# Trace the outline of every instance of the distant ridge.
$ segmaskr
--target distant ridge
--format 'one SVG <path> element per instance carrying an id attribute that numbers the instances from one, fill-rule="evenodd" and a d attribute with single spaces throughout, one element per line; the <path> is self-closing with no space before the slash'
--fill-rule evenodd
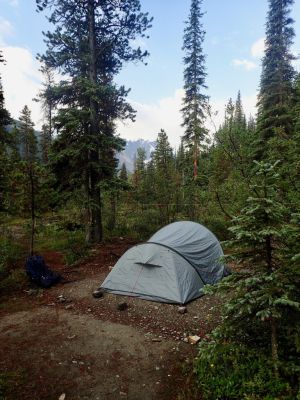
<path id="1" fill-rule="evenodd" d="M 134 168 L 134 161 L 136 154 L 138 148 L 144 148 L 146 152 L 146 161 L 150 160 L 151 153 L 155 150 L 156 146 L 156 142 L 154 141 L 150 141 L 142 139 L 134 140 L 134 141 L 130 140 L 126 141 L 126 145 L 124 150 L 120 153 L 118 157 L 119 159 L 119 166 L 120 166 L 124 163 L 125 163 L 127 171 L 132 172 L 133 172 Z"/>
<path id="2" fill-rule="evenodd" d="M 128 172 L 133 172 L 134 168 L 134 161 L 136 154 L 138 148 L 144 148 L 146 152 L 146 162 L 150 160 L 151 153 L 155 150 L 156 146 L 156 141 L 150 141 L 142 139 L 136 140 L 127 140 L 125 148 L 122 152 L 117 155 L 117 157 L 119 160 L 119 169 L 124 162 Z M 8 132 L 11 132 L 15 125 L 18 129 L 20 126 L 20 121 L 13 119 L 11 124 L 6 127 Z M 38 141 L 38 152 L 41 152 L 40 146 L 41 136 L 41 132 L 38 130 L 34 130 L 36 136 Z"/>

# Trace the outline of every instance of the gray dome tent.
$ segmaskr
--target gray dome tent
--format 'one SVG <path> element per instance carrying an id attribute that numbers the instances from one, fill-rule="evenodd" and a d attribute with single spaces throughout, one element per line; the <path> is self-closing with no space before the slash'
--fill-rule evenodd
<path id="1" fill-rule="evenodd" d="M 128 250 L 118 261 L 101 286 L 104 290 L 112 293 L 137 297 L 154 301 L 183 304 L 201 296 L 201 289 L 206 283 L 213 284 L 222 279 L 227 273 L 226 267 L 220 262 L 223 252 L 220 244 L 216 237 L 206 228 L 200 224 L 188 221 L 174 222 L 161 229 L 156 233 L 145 243 L 137 245 Z"/>

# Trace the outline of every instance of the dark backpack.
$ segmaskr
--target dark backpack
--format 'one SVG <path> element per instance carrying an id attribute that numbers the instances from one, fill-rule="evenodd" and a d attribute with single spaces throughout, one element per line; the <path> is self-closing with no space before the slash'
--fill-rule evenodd
<path id="1" fill-rule="evenodd" d="M 35 255 L 36 256 L 31 256 L 27 258 L 25 265 L 25 269 L 28 276 L 31 281 L 40 287 L 44 288 L 48 288 L 53 285 L 57 283 L 61 280 L 61 275 L 58 274 L 50 270 L 45 263 L 43 257 Z"/>

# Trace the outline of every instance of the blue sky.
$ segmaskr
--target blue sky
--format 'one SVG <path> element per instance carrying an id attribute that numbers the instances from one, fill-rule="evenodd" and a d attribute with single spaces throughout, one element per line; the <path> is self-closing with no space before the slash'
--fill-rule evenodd
<path id="1" fill-rule="evenodd" d="M 146 67 L 142 64 L 125 66 L 116 82 L 131 88 L 129 99 L 137 111 L 137 120 L 135 124 L 119 124 L 120 135 L 128 139 L 144 138 L 154 140 L 161 127 L 166 130 L 173 146 L 177 145 L 182 134 L 180 110 L 183 92 L 183 64 L 182 39 L 184 24 L 189 12 L 190 0 L 141 0 L 142 8 L 154 17 L 153 26 L 149 32 L 150 38 L 138 42 L 151 53 Z M 206 34 L 204 49 L 206 56 L 208 93 L 213 107 L 219 113 L 214 119 L 216 126 L 221 122 L 225 103 L 229 97 L 235 98 L 238 90 L 241 90 L 246 113 L 255 113 L 255 105 L 260 73 L 260 60 L 263 54 L 263 41 L 268 1 L 262 0 L 203 0 L 203 23 Z M 18 116 L 22 107 L 26 104 L 32 109 L 32 115 L 37 127 L 41 126 L 41 117 L 38 104 L 32 102 L 32 98 L 38 93 L 41 77 L 38 71 L 39 66 L 35 58 L 36 54 L 45 50 L 41 31 L 48 29 L 45 14 L 36 14 L 35 0 L 0 0 L 0 45 L 8 62 L 6 66 L 2 66 L 0 71 L 3 81 L 7 106 L 14 117 Z M 293 5 L 292 17 L 296 20 L 295 27 L 297 36 L 293 50 L 300 54 L 300 1 Z M 297 70 L 300 65 L 298 61 Z"/>

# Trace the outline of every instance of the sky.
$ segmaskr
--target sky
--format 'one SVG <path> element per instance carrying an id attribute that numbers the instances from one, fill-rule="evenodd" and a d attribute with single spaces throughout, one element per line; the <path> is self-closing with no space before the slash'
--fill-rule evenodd
<path id="1" fill-rule="evenodd" d="M 118 123 L 118 131 L 120 136 L 128 140 L 135 140 L 141 138 L 147 140 L 155 140 L 160 129 L 165 129 L 173 147 L 177 147 L 183 132 L 180 110 L 182 105 L 183 89 L 183 61 L 182 41 L 184 26 L 189 14 L 190 0 L 140 0 L 143 11 L 148 12 L 154 18 L 152 27 L 148 33 L 150 37 L 136 40 L 142 47 L 150 52 L 146 65 L 139 63 L 125 65 L 115 82 L 131 89 L 128 99 L 137 112 L 136 123 Z M 264 44 L 265 26 L 268 4 L 268 0 L 203 0 L 203 26 L 206 32 L 204 47 L 206 58 L 207 82 L 207 92 L 213 109 L 216 113 L 210 126 L 212 131 L 221 123 L 224 116 L 224 107 L 230 97 L 235 99 L 240 89 L 246 115 L 255 114 L 256 97 L 258 92 Z M 39 104 L 33 101 L 40 89 L 42 76 L 39 71 L 40 66 L 35 56 L 46 51 L 42 32 L 50 28 L 45 13 L 36 13 L 35 0 L 0 0 L 0 46 L 7 63 L 0 66 L 6 105 L 12 116 L 17 119 L 25 103 L 31 109 L 36 128 L 41 128 L 42 116 Z M 292 50 L 297 56 L 300 52 L 300 1 L 296 0 L 292 10 L 292 16 L 295 20 L 296 36 Z M 295 67 L 300 72 L 300 61 L 295 61 Z"/>

